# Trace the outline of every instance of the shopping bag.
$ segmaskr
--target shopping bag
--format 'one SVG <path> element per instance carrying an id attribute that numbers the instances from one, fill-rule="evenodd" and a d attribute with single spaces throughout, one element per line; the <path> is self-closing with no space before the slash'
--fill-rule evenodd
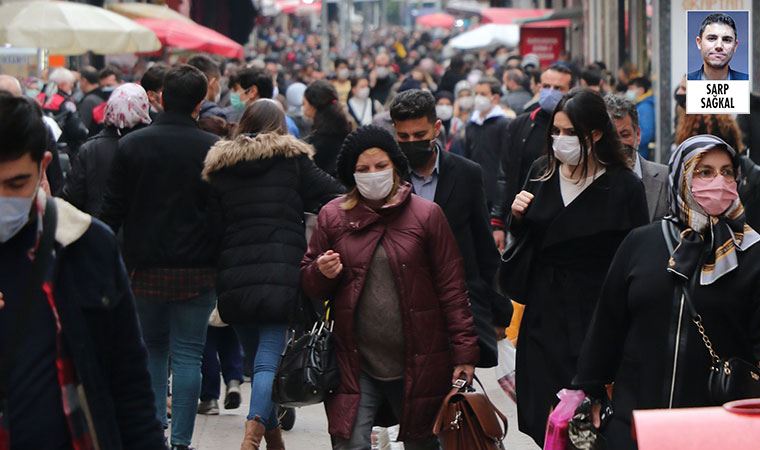
<path id="1" fill-rule="evenodd" d="M 563 389 L 556 396 L 561 400 L 551 413 L 548 420 L 545 438 L 544 450 L 566 450 L 568 447 L 568 425 L 578 407 L 586 397 L 584 391 Z"/>
<path id="2" fill-rule="evenodd" d="M 496 377 L 499 384 L 503 391 L 514 401 L 516 401 L 515 378 L 515 366 L 516 350 L 509 339 L 503 339 L 497 342 L 498 358 L 498 364 L 495 370 Z"/>

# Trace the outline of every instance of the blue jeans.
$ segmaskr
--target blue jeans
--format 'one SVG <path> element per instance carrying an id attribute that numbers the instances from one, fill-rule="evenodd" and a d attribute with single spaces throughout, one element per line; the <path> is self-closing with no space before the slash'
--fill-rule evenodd
<path id="1" fill-rule="evenodd" d="M 200 397 L 200 401 L 218 400 L 220 395 L 220 370 L 226 384 L 229 385 L 230 381 L 236 380 L 242 383 L 243 379 L 242 366 L 242 352 L 237 335 L 231 327 L 216 327 L 208 326 L 207 335 L 201 369 L 202 373 L 202 385 Z"/>
<path id="2" fill-rule="evenodd" d="M 286 337 L 287 325 L 233 325 L 247 354 L 254 354 L 251 396 L 249 412 L 247 419 L 251 420 L 258 417 L 268 430 L 278 427 L 278 420 L 272 397 L 273 382 L 280 360 L 281 355 L 286 345 Z"/>
<path id="3" fill-rule="evenodd" d="M 173 302 L 153 298 L 137 297 L 136 304 L 144 339 L 148 352 L 148 365 L 158 418 L 166 429 L 168 424 L 166 403 L 168 363 L 171 354 L 172 382 L 172 414 L 171 445 L 189 445 L 192 437 L 201 384 L 201 363 L 209 318 L 216 301 L 215 293 L 211 291 L 191 299 Z"/>

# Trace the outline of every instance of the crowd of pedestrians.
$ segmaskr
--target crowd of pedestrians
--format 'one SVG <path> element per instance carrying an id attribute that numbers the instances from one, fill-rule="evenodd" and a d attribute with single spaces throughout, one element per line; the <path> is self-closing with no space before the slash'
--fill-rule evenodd
<path id="1" fill-rule="evenodd" d="M 614 448 L 631 448 L 631 412 L 635 409 L 713 405 L 705 390 L 711 359 L 696 328 L 678 321 L 678 286 L 691 279 L 692 298 L 715 345 L 725 355 L 760 363 L 760 279 L 755 197 L 739 198 L 741 178 L 757 168 L 744 156 L 752 147 L 751 123 L 726 116 L 684 114 L 684 83 L 674 93 L 677 118 L 669 167 L 654 160 L 654 101 L 650 80 L 628 64 L 613 75 L 602 62 L 583 65 L 567 57 L 543 66 L 535 54 L 520 55 L 505 48 L 465 55 L 443 53 L 444 36 L 394 30 L 356 37 L 345 55 L 330 47 L 331 67 L 320 67 L 317 37 L 297 29 L 290 34 L 262 28 L 257 50 L 262 57 L 237 62 L 200 54 L 172 65 L 157 61 L 139 72 L 108 68 L 54 69 L 43 83 L 0 75 L 0 343 L 4 349 L 0 377 L 0 448 L 189 449 L 197 414 L 215 414 L 241 405 L 241 383 L 250 375 L 251 395 L 240 449 L 285 449 L 279 408 L 272 400 L 273 381 L 294 314 L 308 296 L 318 311 L 329 301 L 341 384 L 324 402 L 334 450 L 369 450 L 373 425 L 400 424 L 399 438 L 408 449 L 439 449 L 433 430 L 434 417 L 453 382 L 499 364 L 497 345 L 510 325 L 519 326 L 515 386 L 520 430 L 542 446 L 548 415 L 562 388 L 581 389 L 597 403 L 612 402 L 615 413 L 602 429 Z M 319 214 L 310 241 L 305 240 L 304 213 Z M 666 227 L 676 242 L 672 250 L 661 235 Z M 514 305 L 525 311 L 519 324 L 512 319 Z"/>

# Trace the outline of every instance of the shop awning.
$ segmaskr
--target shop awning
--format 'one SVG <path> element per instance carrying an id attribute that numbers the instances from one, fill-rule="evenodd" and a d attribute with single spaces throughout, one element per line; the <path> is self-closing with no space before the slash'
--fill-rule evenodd
<path id="1" fill-rule="evenodd" d="M 513 24 L 518 23 L 519 19 L 540 18 L 552 13 L 553 9 L 532 9 L 510 8 L 485 8 L 480 12 L 481 18 L 481 23 L 508 24 Z"/>
<path id="2" fill-rule="evenodd" d="M 529 29 L 552 28 L 565 28 L 571 26 L 572 22 L 570 19 L 558 19 L 556 20 L 549 20 L 533 21 L 521 24 L 521 29 Z"/>
<path id="3" fill-rule="evenodd" d="M 230 58 L 244 58 L 244 50 L 241 45 L 229 38 L 213 30 L 193 22 L 187 22 L 175 20 L 147 19 L 136 19 L 137 22 L 154 31 L 158 38 L 164 46 L 219 55 Z"/>

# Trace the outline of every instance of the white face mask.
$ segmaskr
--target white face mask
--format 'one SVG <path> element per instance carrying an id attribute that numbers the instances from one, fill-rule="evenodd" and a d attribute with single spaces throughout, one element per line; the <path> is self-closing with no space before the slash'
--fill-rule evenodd
<path id="1" fill-rule="evenodd" d="M 365 100 L 365 99 L 369 98 L 370 92 L 370 88 L 368 87 L 364 87 L 358 89 L 355 95 L 355 97 L 361 100 Z"/>
<path id="2" fill-rule="evenodd" d="M 556 158 L 564 164 L 575 166 L 579 164 L 581 157 L 581 148 L 579 138 L 576 136 L 566 136 L 552 135 L 553 143 L 552 147 Z"/>
<path id="3" fill-rule="evenodd" d="M 337 70 L 337 78 L 341 80 L 346 80 L 350 77 L 350 73 L 349 69 L 344 68 Z"/>
<path id="4" fill-rule="evenodd" d="M 464 111 L 470 111 L 473 109 L 474 103 L 474 97 L 470 96 L 466 96 L 464 97 L 460 97 L 458 100 L 460 109 Z"/>
<path id="5" fill-rule="evenodd" d="M 476 95 L 474 101 L 474 109 L 481 113 L 485 113 L 491 110 L 493 105 L 492 105 L 491 101 L 488 97 L 481 95 Z"/>
<path id="6" fill-rule="evenodd" d="M 37 185 L 33 194 L 29 197 L 0 197 L 0 243 L 5 243 L 13 237 L 25 226 L 29 219 L 31 208 L 39 190 L 40 180 Z"/>
<path id="7" fill-rule="evenodd" d="M 393 168 L 379 172 L 371 173 L 353 173 L 357 188 L 362 196 L 369 200 L 381 200 L 386 198 L 391 192 L 393 185 Z"/>
<path id="8" fill-rule="evenodd" d="M 636 100 L 638 96 L 636 91 L 634 90 L 628 90 L 627 92 L 626 90 L 625 96 L 628 100 L 633 101 L 635 101 Z"/>
<path id="9" fill-rule="evenodd" d="M 386 78 L 390 75 L 390 71 L 387 67 L 383 66 L 378 66 L 375 71 L 377 76 L 377 77 L 382 79 Z"/>
<path id="10" fill-rule="evenodd" d="M 443 104 L 441 105 L 436 105 L 436 114 L 439 119 L 443 121 L 446 121 L 451 119 L 453 115 L 453 105 L 448 105 Z"/>

